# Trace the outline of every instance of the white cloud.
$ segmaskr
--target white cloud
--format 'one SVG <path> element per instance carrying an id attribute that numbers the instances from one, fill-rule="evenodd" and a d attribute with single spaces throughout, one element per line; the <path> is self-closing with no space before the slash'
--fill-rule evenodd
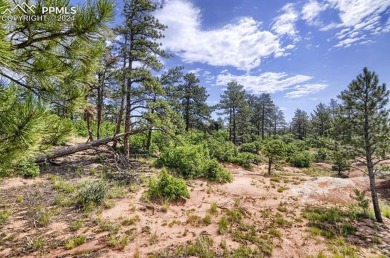
<path id="1" fill-rule="evenodd" d="M 382 24 L 381 20 L 381 16 L 390 6 L 390 0 L 326 0 L 319 2 L 316 0 L 311 0 L 306 4 L 304 5 L 301 12 L 303 21 L 304 20 L 310 25 L 319 26 L 321 31 L 326 31 L 334 29 L 340 29 L 335 38 L 338 41 L 334 47 L 348 47 L 356 44 L 369 43 L 365 38 L 372 37 L 388 31 L 387 24 Z M 338 17 L 337 21 L 327 21 L 325 26 L 325 22 L 320 20 L 320 13 L 326 10 L 331 10 L 337 13 Z"/>
<path id="2" fill-rule="evenodd" d="M 244 17 L 237 20 L 220 28 L 209 30 L 203 30 L 201 27 L 201 14 L 200 10 L 187 0 L 170 0 L 165 2 L 165 6 L 155 14 L 160 22 L 168 26 L 168 28 L 165 32 L 165 37 L 162 42 L 165 49 L 174 53 L 181 57 L 186 62 L 200 62 L 215 66 L 232 66 L 238 69 L 248 71 L 259 66 L 263 58 L 274 57 L 279 57 L 285 55 L 286 53 L 280 42 L 278 36 L 269 31 L 261 30 L 261 23 L 250 17 Z"/>
<path id="3" fill-rule="evenodd" d="M 196 75 L 196 76 L 200 76 L 199 75 L 202 70 L 201 68 L 195 68 L 197 69 L 188 70 L 188 73 L 192 73 Z"/>
<path id="4" fill-rule="evenodd" d="M 272 27 L 272 30 L 276 33 L 281 36 L 286 35 L 294 39 L 294 40 L 298 40 L 298 31 L 295 25 L 295 24 L 298 19 L 298 15 L 292 3 L 287 3 L 281 10 L 282 14 L 278 16 L 274 19 L 274 23 Z"/>
<path id="5" fill-rule="evenodd" d="M 318 2 L 315 0 L 310 0 L 309 2 L 304 5 L 301 12 L 302 18 L 304 20 L 310 25 L 318 25 L 320 24 L 318 20 L 316 19 L 320 13 L 326 9 L 326 7 L 322 5 Z"/>
<path id="6" fill-rule="evenodd" d="M 267 72 L 261 74 L 257 76 L 251 75 L 234 75 L 227 72 L 218 75 L 216 81 L 216 85 L 225 85 L 229 82 L 234 80 L 243 85 L 246 90 L 254 94 L 267 93 L 274 93 L 284 91 L 290 89 L 294 86 L 308 81 L 312 79 L 312 76 L 302 75 L 289 75 L 285 73 L 281 73 Z"/>
<path id="7" fill-rule="evenodd" d="M 285 97 L 290 98 L 298 98 L 316 93 L 326 88 L 328 86 L 325 84 L 302 84 L 304 85 L 299 85 L 295 87 L 294 86 L 294 90 L 289 92 L 285 94 Z"/>

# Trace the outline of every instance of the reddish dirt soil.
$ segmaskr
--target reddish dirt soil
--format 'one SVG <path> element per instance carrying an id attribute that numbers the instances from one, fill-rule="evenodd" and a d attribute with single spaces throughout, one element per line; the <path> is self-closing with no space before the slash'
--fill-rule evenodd
<path id="1" fill-rule="evenodd" d="M 44 227 L 37 225 L 30 215 L 32 208 L 39 204 L 54 209 L 53 200 L 57 193 L 45 174 L 33 180 L 17 178 L 4 179 L 0 183 L 0 208 L 12 209 L 12 214 L 7 222 L 1 225 L 0 257 L 73 257 L 81 255 L 93 257 L 137 257 L 148 257 L 149 254 L 158 253 L 165 249 L 171 249 L 180 244 L 185 244 L 202 235 L 206 235 L 213 239 L 215 248 L 219 248 L 220 243 L 225 240 L 229 249 L 233 250 L 238 248 L 241 244 L 226 236 L 218 234 L 218 220 L 238 203 L 241 208 L 247 212 L 243 223 L 255 225 L 260 234 L 266 234 L 276 215 L 282 216 L 286 221 L 291 222 L 291 226 L 284 226 L 277 228 L 282 234 L 281 238 L 272 238 L 273 250 L 271 257 L 303 257 L 316 256 L 320 251 L 329 252 L 325 239 L 319 236 L 314 237 L 308 232 L 307 221 L 301 217 L 302 209 L 307 205 L 317 205 L 328 206 L 349 204 L 353 202 L 350 196 L 354 189 L 368 190 L 368 181 L 366 177 L 357 177 L 344 179 L 332 177 L 310 177 L 301 173 L 299 169 L 288 167 L 282 169 L 283 173 L 270 177 L 266 176 L 266 166 L 259 166 L 250 171 L 237 166 L 225 165 L 232 173 L 235 181 L 222 185 L 199 180 L 188 181 L 191 198 L 185 201 L 165 207 L 156 203 L 148 203 L 143 200 L 143 195 L 147 188 L 142 184 L 135 192 L 127 191 L 125 197 L 114 199 L 112 208 L 99 209 L 87 214 L 72 207 L 65 207 L 55 213 L 51 223 Z M 121 226 L 114 235 L 120 237 L 126 235 L 130 236 L 130 242 L 122 250 L 108 245 L 109 232 L 96 222 L 98 220 Z M 385 226 L 375 234 L 372 228 L 373 222 L 369 221 L 358 228 L 358 234 L 382 238 L 380 244 L 390 246 L 390 232 Z M 86 237 L 86 243 L 70 250 L 64 249 L 65 239 L 81 235 Z M 378 240 L 378 244 L 359 246 L 359 256 L 364 257 L 379 254 L 380 245 Z M 218 213 L 212 216 L 211 225 L 204 225 L 198 222 L 208 213 L 210 205 L 215 202 L 218 206 Z M 45 246 L 36 251 L 31 251 L 31 241 L 42 237 Z M 390 185 L 389 180 L 377 180 L 381 193 L 388 193 Z M 69 227 L 77 220 L 84 220 L 83 226 L 74 232 Z M 137 217 L 140 219 L 131 225 L 120 225 L 125 219 Z M 75 184 L 84 179 L 76 177 L 68 179 Z M 19 203 L 14 202 L 18 196 L 23 196 L 23 201 Z M 390 225 L 389 219 L 385 219 L 385 225 Z"/>

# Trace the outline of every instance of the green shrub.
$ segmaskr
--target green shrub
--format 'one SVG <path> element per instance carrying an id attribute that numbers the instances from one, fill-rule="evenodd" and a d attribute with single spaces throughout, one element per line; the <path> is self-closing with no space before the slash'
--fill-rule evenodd
<path id="1" fill-rule="evenodd" d="M 90 205 L 98 205 L 102 203 L 105 199 L 108 191 L 107 185 L 104 181 L 100 180 L 96 180 L 98 181 L 89 181 L 85 183 L 84 184 L 80 189 L 77 195 L 77 200 L 79 205 L 85 208 L 89 206 Z"/>
<path id="2" fill-rule="evenodd" d="M 207 150 L 204 146 L 198 145 L 186 145 L 182 146 L 174 147 L 165 151 L 160 157 L 157 161 L 157 165 L 175 169 L 174 171 L 185 178 L 205 178 L 214 181 L 222 183 L 226 182 L 230 182 L 232 179 L 230 172 L 226 171 L 215 159 L 211 159 Z"/>
<path id="3" fill-rule="evenodd" d="M 9 218 L 12 214 L 13 213 L 9 210 L 0 210 L 0 226 L 3 222 L 4 224 Z"/>
<path id="4" fill-rule="evenodd" d="M 246 152 L 240 152 L 242 153 L 238 153 L 235 157 L 232 158 L 231 162 L 239 165 L 244 167 L 245 168 L 249 169 L 252 168 L 253 164 L 258 162 L 259 160 L 259 159 L 255 154 Z"/>
<path id="5" fill-rule="evenodd" d="M 224 162 L 231 162 L 232 159 L 237 155 L 238 151 L 237 147 L 231 142 L 229 141 L 224 141 L 226 140 L 220 141 L 213 138 L 212 138 L 208 140 L 207 144 L 208 150 L 209 148 L 210 156 L 211 158 L 215 158 L 220 161 Z"/>
<path id="6" fill-rule="evenodd" d="M 221 183 L 231 182 L 233 178 L 232 177 L 231 173 L 225 169 L 215 160 L 210 160 L 212 161 L 209 161 L 205 176 L 204 177 L 212 181 L 215 181 Z"/>
<path id="7" fill-rule="evenodd" d="M 354 194 L 356 195 L 350 195 L 350 197 L 356 201 L 358 206 L 361 208 L 364 215 L 368 215 L 369 204 L 369 200 L 365 198 L 365 192 L 363 191 L 359 191 L 359 189 L 354 189 Z"/>
<path id="8" fill-rule="evenodd" d="M 24 176 L 22 177 L 30 178 L 38 176 L 40 173 L 40 168 L 34 162 L 27 159 L 22 159 L 19 164 L 16 168 L 18 174 Z"/>
<path id="9" fill-rule="evenodd" d="M 328 149 L 324 148 L 319 148 L 317 152 L 314 157 L 316 162 L 323 162 L 329 159 L 330 153 L 330 151 Z"/>
<path id="10" fill-rule="evenodd" d="M 150 180 L 149 185 L 148 196 L 152 199 L 157 199 L 176 200 L 182 197 L 189 198 L 189 192 L 186 185 L 185 180 L 176 178 L 169 174 L 167 170 L 163 168 L 157 180 L 155 177 Z"/>
<path id="11" fill-rule="evenodd" d="M 175 169 L 179 174 L 186 178 L 194 178 L 201 177 L 203 173 L 206 169 L 208 163 L 210 159 L 207 149 L 200 145 L 188 145 L 179 146 L 168 149 L 157 159 L 156 164 L 160 166 L 164 166 Z"/>
<path id="12" fill-rule="evenodd" d="M 258 154 L 259 150 L 260 150 L 261 144 L 259 141 L 256 141 L 248 143 L 243 143 L 240 147 L 240 152 L 246 152 L 256 154 Z"/>
<path id="13" fill-rule="evenodd" d="M 292 143 L 288 143 L 290 144 L 286 144 L 286 154 L 289 158 L 290 157 L 294 155 L 298 152 L 298 149 L 296 145 Z"/>
<path id="14" fill-rule="evenodd" d="M 289 158 L 289 162 L 294 166 L 299 168 L 310 167 L 312 161 L 312 157 L 310 153 L 306 151 L 304 151 L 295 154 Z"/>

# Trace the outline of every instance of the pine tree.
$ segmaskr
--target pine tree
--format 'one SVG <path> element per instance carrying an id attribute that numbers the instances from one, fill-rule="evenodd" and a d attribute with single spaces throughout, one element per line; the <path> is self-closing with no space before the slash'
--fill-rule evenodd
<path id="1" fill-rule="evenodd" d="M 73 21 L 61 21 L 55 18 L 52 22 L 31 21 L 25 20 L 0 22 L 0 79 L 5 79 L 1 85 L 0 98 L 8 100 L 0 104 L 0 122 L 2 126 L 0 138 L 3 142 L 1 153 L 2 167 L 12 167 L 20 157 L 31 158 L 34 152 L 40 150 L 48 144 L 58 144 L 66 133 L 71 132 L 68 118 L 73 118 L 75 113 L 81 111 L 85 102 L 88 87 L 95 81 L 95 75 L 98 68 L 104 44 L 104 37 L 108 35 L 109 30 L 106 26 L 113 16 L 113 2 L 109 0 L 98 0 L 94 2 L 89 2 L 78 10 Z M 44 4 L 60 7 L 67 6 L 70 1 L 44 1 Z M 38 1 L 35 14 L 40 15 L 42 1 Z M 5 6 L 4 2 L 0 0 L 0 10 L 4 10 Z"/>
<path id="2" fill-rule="evenodd" d="M 154 92 L 162 92 L 161 84 L 159 83 L 157 78 L 152 75 L 151 70 L 159 70 L 163 67 L 159 58 L 168 56 L 161 48 L 158 40 L 163 37 L 162 31 L 167 27 L 160 23 L 152 14 L 157 10 L 157 5 L 153 2 L 149 0 L 126 0 L 124 7 L 125 25 L 116 29 L 123 37 L 124 42 L 121 43 L 121 47 L 126 58 L 122 60 L 125 79 L 124 89 L 125 101 L 124 109 L 125 117 L 125 125 L 124 152 L 127 157 L 130 155 L 130 148 L 129 141 L 132 125 L 132 119 L 137 120 L 133 123 L 140 125 L 147 118 L 144 114 L 132 115 L 133 112 L 144 109 L 147 102 L 151 98 L 150 94 Z"/>
<path id="3" fill-rule="evenodd" d="M 229 140 L 236 144 L 238 141 L 238 137 L 243 133 L 238 131 L 238 125 L 241 119 L 246 119 L 248 118 L 239 115 L 240 112 L 244 112 L 248 109 L 248 105 L 246 99 L 246 94 L 244 89 L 242 85 L 238 84 L 235 80 L 227 84 L 227 89 L 221 95 L 220 102 L 218 108 L 224 110 L 222 113 L 228 115 L 229 135 Z"/>
<path id="4" fill-rule="evenodd" d="M 274 131 L 275 127 L 276 111 L 276 107 L 271 98 L 270 94 L 264 93 L 257 97 L 252 95 L 250 99 L 252 116 L 251 120 L 256 132 L 258 136 L 260 136 L 264 139 L 267 132 L 270 133 Z"/>
<path id="5" fill-rule="evenodd" d="M 93 83 L 95 79 L 95 73 L 98 68 L 104 48 L 103 39 L 109 31 L 105 24 L 113 18 L 113 3 L 109 0 L 99 0 L 95 2 L 91 2 L 80 8 L 74 16 L 74 20 L 62 21 L 55 19 L 51 22 L 31 21 L 8 22 L 7 27 L 7 36 L 6 40 L 9 46 L 12 63 L 0 68 L 0 75 L 20 86 L 32 92 L 42 100 L 50 104 L 58 113 L 57 114 L 70 117 L 80 106 L 84 99 L 89 84 Z M 44 1 L 44 5 L 51 5 L 59 7 L 68 6 L 69 1 L 63 0 L 55 1 Z M 42 1 L 38 1 L 35 15 L 41 15 L 41 9 Z"/>
<path id="6" fill-rule="evenodd" d="M 211 108 L 207 104 L 206 102 L 209 95 L 207 93 L 205 88 L 198 85 L 199 79 L 193 73 L 189 73 L 184 76 L 184 81 L 182 85 L 180 85 L 178 89 L 179 99 L 181 103 L 181 112 L 183 116 L 185 124 L 185 130 L 187 131 L 191 128 L 195 128 L 200 129 L 204 128 L 205 122 L 210 119 Z"/>
<path id="7" fill-rule="evenodd" d="M 311 115 L 311 124 L 313 131 L 314 134 L 319 137 L 328 136 L 330 127 L 331 127 L 331 115 L 330 111 L 326 105 L 322 103 L 321 103 L 316 106 L 316 108 Z"/>
<path id="8" fill-rule="evenodd" d="M 297 109 L 292 120 L 291 129 L 292 131 L 298 139 L 302 139 L 301 140 L 305 138 L 308 130 L 308 126 L 309 122 L 307 113 L 305 111 L 298 109 Z"/>
<path id="9" fill-rule="evenodd" d="M 283 158 L 286 154 L 286 147 L 283 141 L 279 140 L 272 139 L 268 139 L 264 144 L 262 147 L 262 151 L 264 155 L 268 158 L 268 174 L 271 175 L 271 171 L 272 165 L 276 163 L 279 159 Z"/>
<path id="10" fill-rule="evenodd" d="M 389 121 L 389 111 L 386 107 L 389 100 L 389 92 L 384 83 L 380 85 L 378 77 L 376 73 L 364 68 L 362 73 L 357 76 L 357 78 L 350 83 L 347 90 L 342 91 L 338 97 L 342 100 L 342 109 L 343 121 L 347 126 L 349 131 L 353 132 L 352 138 L 346 143 L 353 148 L 358 158 L 365 157 L 363 163 L 367 167 L 373 204 L 376 220 L 379 222 L 383 222 L 380 210 L 375 184 L 375 166 L 382 160 L 386 158 L 384 155 L 386 150 L 390 132 Z"/>

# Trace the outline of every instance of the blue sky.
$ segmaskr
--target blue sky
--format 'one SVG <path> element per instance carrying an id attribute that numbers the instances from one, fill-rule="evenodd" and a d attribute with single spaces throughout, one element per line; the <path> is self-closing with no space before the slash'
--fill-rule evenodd
<path id="1" fill-rule="evenodd" d="M 163 9 L 158 11 L 156 15 L 168 28 L 165 32 L 166 37 L 162 43 L 167 50 L 174 54 L 174 58 L 164 61 L 167 67 L 182 65 L 189 71 L 196 72 L 201 80 L 201 85 L 205 86 L 210 94 L 209 103 L 216 103 L 227 82 L 235 79 L 244 86 L 248 92 L 253 94 L 270 93 L 275 101 L 284 111 L 288 120 L 292 117 L 295 109 L 300 108 L 310 112 L 320 102 L 328 103 L 331 98 L 335 98 L 365 66 L 378 73 L 381 82 L 390 82 L 390 0 L 325 0 L 321 1 L 311 0 L 300 1 L 234 0 L 165 0 L 163 4 Z"/>
<path id="2" fill-rule="evenodd" d="M 227 83 L 232 80 L 237 80 L 248 92 L 253 94 L 270 93 L 278 106 L 284 110 L 287 120 L 291 119 L 296 108 L 301 108 L 310 113 L 319 102 L 327 103 L 349 84 L 362 70 L 365 66 L 379 74 L 380 82 L 390 82 L 390 0 L 305 0 L 299 1 L 261 0 L 159 0 L 164 7 L 155 14 L 161 22 L 169 26 L 162 41 L 164 48 L 175 56 L 163 62 L 167 68 L 183 65 L 187 72 L 195 72 L 210 94 L 209 103 L 216 104 Z M 118 0 L 118 16 L 121 12 L 121 4 Z"/>

